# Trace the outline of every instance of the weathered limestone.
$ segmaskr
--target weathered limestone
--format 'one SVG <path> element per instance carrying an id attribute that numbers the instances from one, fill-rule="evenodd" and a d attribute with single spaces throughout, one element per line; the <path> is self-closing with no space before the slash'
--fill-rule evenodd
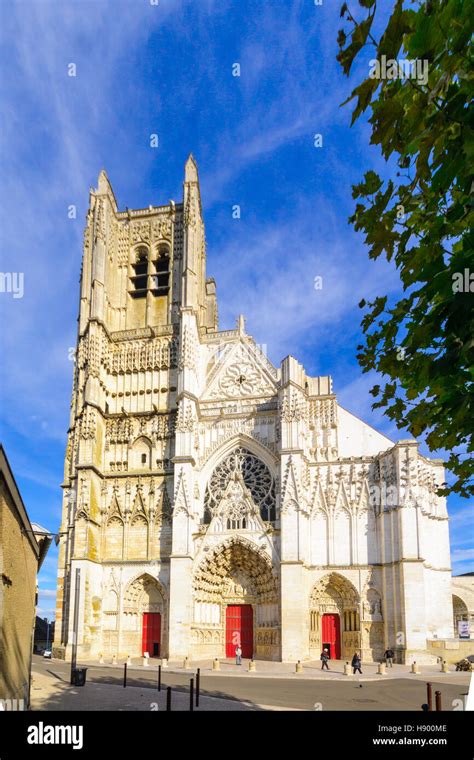
<path id="1" fill-rule="evenodd" d="M 220 658 L 234 658 L 239 643 L 244 658 L 299 661 L 318 658 L 324 646 L 332 657 L 350 661 L 355 651 L 365 660 L 380 661 L 387 646 L 394 650 L 396 662 L 426 661 L 427 640 L 447 639 L 454 634 L 446 503 L 436 492 L 444 477 L 442 463 L 422 457 L 414 440 L 393 442 L 338 405 L 330 376 L 310 377 L 301 363 L 288 355 L 277 368 L 247 332 L 242 315 L 233 329 L 218 331 L 215 281 L 206 278 L 205 238 L 197 167 L 192 156 L 186 162 L 182 202 L 120 212 L 105 172 L 100 173 L 97 189 L 91 191 L 84 242 L 78 338 L 64 480 L 62 539 L 60 544 L 55 655 L 70 658 L 73 635 L 75 570 L 81 569 L 78 642 L 78 656 L 157 657 L 179 661 L 207 658 L 217 670 Z M 465 615 L 463 599 L 457 602 L 457 620 Z"/>

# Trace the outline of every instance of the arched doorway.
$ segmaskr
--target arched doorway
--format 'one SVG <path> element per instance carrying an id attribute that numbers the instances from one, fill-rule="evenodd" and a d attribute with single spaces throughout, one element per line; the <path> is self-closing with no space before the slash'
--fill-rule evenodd
<path id="1" fill-rule="evenodd" d="M 149 574 L 145 573 L 129 583 L 124 595 L 122 646 L 127 652 L 142 656 L 147 651 L 150 657 L 163 656 L 163 646 L 162 635 L 165 628 L 165 603 L 163 590 L 159 582 Z"/>
<path id="2" fill-rule="evenodd" d="M 194 657 L 233 657 L 238 643 L 242 647 L 244 657 L 257 657 L 265 659 L 278 659 L 280 651 L 280 627 L 277 578 L 268 555 L 249 541 L 236 536 L 221 543 L 212 554 L 201 562 L 196 570 L 193 581 L 194 613 L 192 643 Z"/>
<path id="3" fill-rule="evenodd" d="M 331 659 L 350 658 L 356 650 L 360 651 L 361 644 L 359 604 L 359 596 L 353 585 L 341 575 L 332 572 L 317 582 L 312 591 L 310 598 L 310 659 L 317 659 L 323 648 L 328 648 Z"/>
<path id="4" fill-rule="evenodd" d="M 456 637 L 459 636 L 459 630 L 460 626 L 458 624 L 461 622 L 469 621 L 469 613 L 468 608 L 465 602 L 458 595 L 453 595 L 453 612 L 454 634 Z"/>

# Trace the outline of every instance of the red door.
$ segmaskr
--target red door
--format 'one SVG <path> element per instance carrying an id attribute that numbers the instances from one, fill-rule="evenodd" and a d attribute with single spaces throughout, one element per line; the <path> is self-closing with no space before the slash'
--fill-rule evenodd
<path id="1" fill-rule="evenodd" d="M 340 619 L 338 614 L 330 613 L 323 615 L 322 622 L 322 648 L 325 649 L 325 648 L 329 649 L 330 657 L 332 659 L 340 659 Z"/>
<path id="2" fill-rule="evenodd" d="M 235 650 L 238 644 L 242 650 L 242 657 L 247 658 L 252 658 L 253 654 L 253 611 L 251 605 L 229 605 L 226 609 L 226 657 L 235 657 Z"/>
<path id="3" fill-rule="evenodd" d="M 161 613 L 149 613 L 145 612 L 143 615 L 142 642 L 142 653 L 147 652 L 149 653 L 150 657 L 159 656 L 160 654 L 161 628 Z"/>

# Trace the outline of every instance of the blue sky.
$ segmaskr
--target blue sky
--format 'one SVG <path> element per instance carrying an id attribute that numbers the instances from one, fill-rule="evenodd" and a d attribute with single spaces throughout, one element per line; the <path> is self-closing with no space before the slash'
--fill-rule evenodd
<path id="1" fill-rule="evenodd" d="M 408 437 L 378 412 L 371 411 L 373 377 L 362 374 L 354 357 L 360 337 L 360 299 L 388 293 L 395 298 L 400 286 L 396 271 L 383 262 L 370 262 L 362 240 L 346 222 L 352 210 L 351 187 L 368 168 L 387 171 L 376 149 L 369 147 L 369 130 L 363 120 L 350 130 L 350 107 L 339 108 L 352 88 L 336 61 L 340 3 L 332 0 L 316 7 L 313 0 L 160 0 L 156 6 L 148 0 L 3 0 L 0 7 L 3 71 L 0 86 L 4 115 L 0 136 L 2 178 L 0 212 L 2 272 L 24 272 L 24 298 L 0 293 L 1 341 L 1 437 L 31 518 L 56 531 L 60 521 L 62 471 L 72 378 L 69 350 L 75 343 L 82 236 L 90 186 L 95 186 L 100 168 L 105 167 L 122 210 L 181 199 L 184 161 L 191 151 L 199 165 L 208 247 L 208 274 L 217 278 L 220 328 L 232 327 L 239 312 L 247 316 L 247 329 L 278 364 L 288 352 L 298 356 L 310 374 L 331 374 L 340 403 L 394 439 Z M 449 499 L 454 572 L 459 573 L 474 569 L 473 504 L 455 497 Z M 56 551 L 50 550 L 40 577 L 40 613 L 50 616 L 55 603 Z M 366 75 L 367 62 L 360 61 L 353 72 Z M 314 147 L 314 134 L 323 134 L 323 148 Z M 159 148 L 150 148 L 150 134 L 158 134 Z M 68 219 L 68 206 L 77 206 L 77 219 Z M 314 277 L 323 277 L 323 290 L 314 290 Z M 232 206 L 241 206 L 241 219 L 233 219 Z M 241 64 L 240 78 L 232 75 L 234 62 Z M 76 77 L 68 76 L 68 64 L 76 64 Z"/>

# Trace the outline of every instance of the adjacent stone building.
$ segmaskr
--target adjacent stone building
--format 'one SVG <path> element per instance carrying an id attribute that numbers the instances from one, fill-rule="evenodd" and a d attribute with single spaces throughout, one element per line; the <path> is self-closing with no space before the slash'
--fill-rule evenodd
<path id="1" fill-rule="evenodd" d="M 37 594 L 37 574 L 51 542 L 51 536 L 40 526 L 31 524 L 3 448 L 0 443 L 0 648 L 0 700 L 11 709 L 27 708 L 29 703 L 31 663 Z"/>
<path id="2" fill-rule="evenodd" d="M 78 337 L 65 470 L 54 655 L 71 657 L 75 569 L 80 569 L 78 657 L 118 654 L 204 658 L 232 656 L 239 641 L 246 657 L 291 660 L 315 658 L 326 645 L 334 657 L 348 658 L 358 649 L 366 661 L 380 658 L 387 645 L 396 649 L 398 660 L 422 659 L 429 639 L 454 635 L 447 507 L 436 488 L 445 479 L 442 462 L 422 457 L 414 440 L 391 441 L 339 405 L 329 376 L 311 377 L 292 355 L 276 367 L 247 332 L 240 316 L 235 329 L 218 331 L 215 281 L 206 277 L 206 250 L 197 167 L 191 156 L 185 166 L 183 202 L 120 212 L 105 172 L 100 173 L 97 190 L 91 190 L 84 243 Z"/>

